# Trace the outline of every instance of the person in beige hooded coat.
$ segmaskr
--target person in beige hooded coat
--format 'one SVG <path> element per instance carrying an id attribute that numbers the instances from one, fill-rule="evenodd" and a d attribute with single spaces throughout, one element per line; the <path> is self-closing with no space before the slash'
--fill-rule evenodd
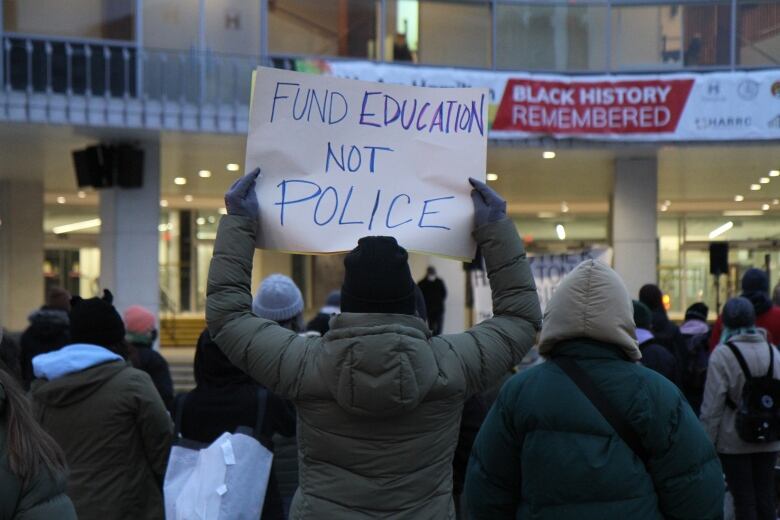
<path id="1" fill-rule="evenodd" d="M 714 449 L 680 391 L 663 376 L 636 363 L 642 357 L 637 346 L 631 299 L 619 276 L 605 264 L 588 259 L 567 275 L 547 305 L 539 349 L 546 358 L 569 360 L 584 371 L 598 389 L 638 435 L 647 457 L 645 463 L 623 440 L 578 387 L 555 362 L 548 361 L 512 377 L 502 389 L 474 443 L 466 481 L 467 502 L 473 519 L 597 520 L 718 519 L 722 517 L 724 486 L 721 470 Z"/>
<path id="2" fill-rule="evenodd" d="M 505 217 L 503 201 L 486 185 L 475 182 L 475 237 L 483 252 L 492 289 L 495 316 L 464 333 L 432 337 L 429 329 L 419 317 L 407 314 L 370 312 L 344 312 L 331 320 L 329 332 L 323 338 L 305 338 L 251 313 L 251 270 L 255 244 L 257 202 L 254 193 L 254 174 L 239 180 L 226 197 L 229 214 L 221 219 L 209 274 L 206 321 L 217 344 L 234 364 L 278 395 L 291 399 L 297 407 L 300 484 L 291 508 L 292 519 L 454 519 L 452 494 L 452 459 L 457 442 L 463 403 L 468 397 L 491 386 L 531 348 L 541 323 L 541 311 L 532 275 L 514 223 Z M 345 288 L 370 294 L 375 305 L 380 291 L 365 284 L 348 285 L 356 273 L 350 273 L 371 244 L 383 243 L 392 255 L 369 255 L 373 273 L 383 273 L 391 262 L 408 289 L 404 300 L 414 305 L 414 283 L 405 260 L 405 252 L 386 236 L 365 240 L 348 256 Z M 342 297 L 342 311 L 348 300 Z M 349 300 L 357 299 L 352 291 Z"/>

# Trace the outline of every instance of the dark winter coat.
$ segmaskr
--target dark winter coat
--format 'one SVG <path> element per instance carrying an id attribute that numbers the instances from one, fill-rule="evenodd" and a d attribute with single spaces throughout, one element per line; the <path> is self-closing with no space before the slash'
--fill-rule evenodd
<path id="1" fill-rule="evenodd" d="M 111 361 L 51 380 L 36 379 L 31 389 L 38 417 L 43 427 L 59 444 L 65 453 L 71 472 L 68 482 L 68 493 L 75 505 L 80 520 L 150 520 L 163 519 L 162 484 L 172 437 L 172 422 L 148 375 L 131 367 L 123 361 Z"/>
<path id="2" fill-rule="evenodd" d="M 444 310 L 444 304 L 447 294 L 446 288 L 443 281 L 438 278 L 432 281 L 425 278 L 417 283 L 423 295 L 428 316 L 434 317 L 442 314 Z"/>
<path id="3" fill-rule="evenodd" d="M 251 313 L 250 275 L 255 246 L 254 221 L 229 215 L 221 219 L 209 275 L 206 319 L 213 338 L 233 363 L 279 395 L 293 399 L 298 413 L 300 486 L 292 504 L 291 519 L 406 518 L 436 520 L 454 517 L 452 494 L 452 460 L 457 441 L 463 402 L 470 396 L 485 389 L 522 358 L 534 341 L 541 317 L 537 293 L 523 247 L 513 222 L 507 219 L 478 228 L 473 234 L 483 251 L 493 292 L 494 317 L 463 333 L 433 337 L 425 324 L 414 315 L 343 313 L 332 319 L 330 331 L 322 338 L 304 338 Z"/>
<path id="4" fill-rule="evenodd" d="M 52 475 L 43 470 L 26 485 L 10 470 L 7 451 L 7 427 L 5 416 L 6 396 L 0 385 L 0 520 L 76 520 L 76 515 L 72 502 L 65 494 L 66 484 L 66 475 Z"/>
<path id="5" fill-rule="evenodd" d="M 665 347 L 671 352 L 674 348 L 678 339 L 679 331 L 679 327 L 670 320 L 665 310 L 661 309 L 652 311 L 652 331 L 655 337 L 657 343 Z"/>
<path id="6" fill-rule="evenodd" d="M 657 372 L 665 377 L 671 382 L 677 385 L 679 376 L 677 361 L 672 353 L 665 347 L 656 342 L 654 338 L 652 338 L 639 345 L 642 356 L 641 364 L 646 367 Z"/>
<path id="7" fill-rule="evenodd" d="M 58 349 L 68 344 L 70 326 L 68 314 L 65 310 L 43 307 L 29 315 L 28 320 L 30 324 L 21 336 L 20 340 L 22 377 L 24 384 L 28 388 L 34 378 L 32 366 L 32 358 L 39 354 L 50 352 Z"/>
<path id="8" fill-rule="evenodd" d="M 722 519 L 724 484 L 720 462 L 703 429 L 678 389 L 661 375 L 632 361 L 638 358 L 631 298 L 617 274 L 605 265 L 588 260 L 567 275 L 548 304 L 539 349 L 548 357 L 565 356 L 578 364 L 617 411 L 633 426 L 649 456 L 647 467 L 557 364 L 548 361 L 512 377 L 503 387 L 475 441 L 467 474 L 466 495 L 472 519 L 597 520 Z"/>
<path id="9" fill-rule="evenodd" d="M 161 398 L 167 409 L 171 409 L 174 395 L 174 389 L 171 375 L 168 363 L 163 356 L 149 345 L 134 344 L 135 350 L 135 354 L 132 358 L 134 368 L 141 370 L 147 373 L 150 377 Z"/>

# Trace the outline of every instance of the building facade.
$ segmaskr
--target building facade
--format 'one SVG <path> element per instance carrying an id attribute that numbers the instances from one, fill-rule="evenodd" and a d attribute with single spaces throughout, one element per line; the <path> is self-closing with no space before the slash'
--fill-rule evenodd
<path id="1" fill-rule="evenodd" d="M 578 254 L 595 247 L 610 248 L 614 265 L 634 293 L 644 283 L 658 281 L 670 297 L 670 309 L 678 313 L 695 300 L 716 301 L 714 280 L 709 273 L 709 242 L 722 239 L 730 243 L 728 276 L 721 279 L 721 302 L 748 266 L 766 267 L 778 279 L 780 212 L 780 154 L 772 131 L 780 126 L 780 24 L 780 1 L 527 0 L 0 0 L 0 151 L 0 323 L 13 330 L 24 327 L 27 313 L 41 304 L 46 286 L 60 285 L 88 297 L 104 286 L 114 290 L 119 308 L 138 302 L 168 315 L 201 315 L 204 309 L 206 276 L 224 191 L 243 170 L 251 76 L 258 65 L 430 86 L 490 86 L 492 95 L 488 177 L 508 200 L 510 212 L 533 254 L 542 255 Z M 539 83 L 693 81 L 686 99 L 698 106 L 687 133 L 584 135 L 547 128 L 498 130 L 505 104 L 539 97 Z M 77 186 L 72 152 L 98 144 L 131 144 L 143 150 L 143 187 L 95 189 Z M 255 281 L 272 272 L 289 273 L 303 287 L 309 310 L 316 308 L 341 279 L 339 257 L 303 257 L 262 250 L 255 255 Z M 412 269 L 418 277 L 431 262 L 452 287 L 446 324 L 453 330 L 463 327 L 467 300 L 466 278 L 460 264 L 413 254 Z M 508 90 L 508 84 L 530 87 Z"/>

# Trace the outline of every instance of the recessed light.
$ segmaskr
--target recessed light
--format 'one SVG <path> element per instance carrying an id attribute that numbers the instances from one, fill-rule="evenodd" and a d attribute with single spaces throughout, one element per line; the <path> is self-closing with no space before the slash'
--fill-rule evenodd
<path id="1" fill-rule="evenodd" d="M 735 195 L 734 200 L 736 202 L 740 202 L 744 201 L 744 196 L 742 195 Z"/>
<path id="2" fill-rule="evenodd" d="M 761 185 L 759 184 L 751 184 L 750 186 L 750 190 L 753 191 L 757 191 L 761 190 Z"/>
<path id="3" fill-rule="evenodd" d="M 553 159 L 556 157 L 556 153 L 554 151 L 548 150 L 546 151 L 544 151 L 542 155 L 543 159 Z"/>
<path id="4" fill-rule="evenodd" d="M 200 226 L 205 225 L 206 221 L 207 220 L 203 217 L 198 217 L 196 220 L 196 224 Z"/>
<path id="5" fill-rule="evenodd" d="M 240 167 L 238 164 L 234 163 L 229 163 L 225 166 L 227 170 L 232 172 L 239 171 Z"/>
<path id="6" fill-rule="evenodd" d="M 86 193 L 83 191 L 79 191 L 78 190 L 77 195 L 79 199 L 83 199 L 86 198 Z"/>
<path id="7" fill-rule="evenodd" d="M 174 183 L 177 185 L 186 185 L 187 183 L 187 179 L 183 177 L 177 177 L 174 179 Z"/>
<path id="8" fill-rule="evenodd" d="M 763 177 L 761 178 L 760 179 L 760 183 L 763 184 L 769 184 L 770 180 L 768 177 Z"/>
<path id="9" fill-rule="evenodd" d="M 780 170 L 779 170 L 774 169 L 769 171 L 769 176 L 772 177 L 776 177 L 780 176 Z"/>
<path id="10" fill-rule="evenodd" d="M 59 204 L 65 204 L 66 202 L 66 198 L 63 196 L 59 196 L 58 198 L 57 196 L 56 202 Z"/>
<path id="11" fill-rule="evenodd" d="M 770 205 L 768 204 L 763 204 L 761 208 L 764 211 L 768 211 L 770 209 Z"/>
<path id="12" fill-rule="evenodd" d="M 498 174 L 494 173 L 487 173 L 486 179 L 488 180 L 486 181 L 497 181 L 498 179 Z"/>
<path id="13" fill-rule="evenodd" d="M 566 238 L 566 232 L 565 227 L 561 224 L 557 224 L 555 228 L 556 234 L 559 240 L 565 240 Z"/>
<path id="14" fill-rule="evenodd" d="M 189 203 L 193 201 L 193 196 L 188 194 L 184 196 L 184 201 Z"/>
<path id="15" fill-rule="evenodd" d="M 204 178 L 210 178 L 212 174 L 210 170 L 203 169 L 205 170 L 200 170 L 198 173 L 199 177 Z"/>
<path id="16" fill-rule="evenodd" d="M 222 215 L 227 215 L 227 211 L 226 208 L 219 208 L 218 211 L 219 214 Z"/>
<path id="17" fill-rule="evenodd" d="M 664 205 L 663 204 L 660 208 L 660 211 L 665 212 L 669 211 L 668 210 L 668 206 Z"/>
<path id="18" fill-rule="evenodd" d="M 161 200 L 160 201 L 160 207 L 161 207 L 165 208 L 169 206 L 169 204 L 168 200 L 164 199 L 163 199 Z"/>

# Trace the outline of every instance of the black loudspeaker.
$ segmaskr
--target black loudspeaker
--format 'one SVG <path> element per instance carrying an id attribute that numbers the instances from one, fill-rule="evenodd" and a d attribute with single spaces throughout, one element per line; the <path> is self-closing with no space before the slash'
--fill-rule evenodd
<path id="1" fill-rule="evenodd" d="M 717 275 L 726 274 L 728 271 L 728 256 L 729 246 L 727 242 L 711 242 L 709 246 L 710 260 L 710 274 Z"/>
<path id="2" fill-rule="evenodd" d="M 79 188 L 88 187 L 95 187 L 102 184 L 103 172 L 103 167 L 101 163 L 102 155 L 98 146 L 91 146 L 85 149 L 74 151 L 72 154 L 77 183 Z"/>
<path id="3" fill-rule="evenodd" d="M 143 185 L 143 173 L 144 151 L 131 145 L 118 145 L 113 147 L 111 155 L 115 173 L 115 177 L 117 185 L 122 188 L 141 188 Z"/>

